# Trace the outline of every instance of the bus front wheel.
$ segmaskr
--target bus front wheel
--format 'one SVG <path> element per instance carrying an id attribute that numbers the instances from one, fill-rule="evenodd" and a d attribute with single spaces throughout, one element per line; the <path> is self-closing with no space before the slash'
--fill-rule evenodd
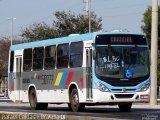
<path id="1" fill-rule="evenodd" d="M 48 103 L 38 103 L 37 100 L 36 90 L 33 88 L 32 88 L 29 93 L 29 102 L 32 110 L 38 110 L 47 109 L 48 105 Z"/>
<path id="2" fill-rule="evenodd" d="M 85 105 L 81 103 L 79 103 L 79 100 L 78 91 L 75 87 L 74 90 L 73 88 L 70 94 L 70 105 L 69 103 L 71 110 L 72 108 L 73 113 L 74 112 L 82 111 L 84 109 Z"/>
<path id="3" fill-rule="evenodd" d="M 131 102 L 127 103 L 120 103 L 118 104 L 120 111 L 125 112 L 129 112 L 131 110 L 132 104 Z"/>

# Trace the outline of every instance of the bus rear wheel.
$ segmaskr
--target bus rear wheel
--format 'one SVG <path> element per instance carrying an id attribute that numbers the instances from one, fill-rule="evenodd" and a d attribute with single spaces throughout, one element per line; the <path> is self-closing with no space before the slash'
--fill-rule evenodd
<path id="1" fill-rule="evenodd" d="M 122 103 L 118 104 L 120 111 L 125 112 L 129 112 L 131 110 L 132 104 L 131 102 L 127 103 Z"/>
<path id="2" fill-rule="evenodd" d="M 79 102 L 78 90 L 75 88 L 73 89 L 72 90 L 70 94 L 70 103 L 69 106 L 70 104 L 69 108 L 70 106 L 72 110 L 74 112 L 76 112 L 84 110 L 85 106 L 84 104 L 80 103 Z"/>
<path id="3" fill-rule="evenodd" d="M 48 103 L 38 103 L 37 101 L 37 97 L 36 92 L 34 88 L 32 88 L 29 93 L 29 102 L 32 110 L 40 110 L 44 109 L 42 110 L 47 109 L 48 105 Z"/>

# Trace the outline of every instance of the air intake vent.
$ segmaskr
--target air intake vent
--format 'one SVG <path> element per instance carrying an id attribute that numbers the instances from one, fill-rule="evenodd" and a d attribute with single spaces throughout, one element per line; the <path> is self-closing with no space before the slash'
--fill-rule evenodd
<path id="1" fill-rule="evenodd" d="M 115 97 L 118 98 L 131 98 L 135 95 L 133 94 L 115 94 Z"/>

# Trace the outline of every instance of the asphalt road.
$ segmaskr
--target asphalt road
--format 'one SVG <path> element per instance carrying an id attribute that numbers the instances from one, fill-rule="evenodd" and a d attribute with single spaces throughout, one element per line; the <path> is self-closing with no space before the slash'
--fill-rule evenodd
<path id="1" fill-rule="evenodd" d="M 46 110 L 41 110 L 35 111 L 31 110 L 29 104 L 15 103 L 10 102 L 12 101 L 1 101 L 0 99 L 0 109 L 1 113 L 4 113 L 11 112 L 15 114 L 32 114 L 41 115 L 46 114 L 44 115 L 50 116 L 50 115 L 54 116 L 54 119 L 66 119 L 80 120 L 85 120 L 83 119 L 90 120 L 95 120 L 100 119 L 105 120 L 103 119 L 112 120 L 160 120 L 160 108 L 159 106 L 153 109 L 152 107 L 152 109 L 143 105 L 141 108 L 141 105 L 133 105 L 133 107 L 131 111 L 129 112 L 120 112 L 117 106 L 100 106 L 86 107 L 86 109 L 82 112 L 75 113 L 69 110 L 66 106 L 67 105 L 59 105 L 61 106 L 55 105 L 49 105 L 48 109 Z M 4 119 L 7 117 L 3 116 L 3 120 Z M 37 118 L 40 120 L 40 117 Z M 8 117 L 7 119 L 9 120 Z M 0 117 L 2 117 L 1 115 Z M 58 115 L 58 118 L 57 117 Z"/>

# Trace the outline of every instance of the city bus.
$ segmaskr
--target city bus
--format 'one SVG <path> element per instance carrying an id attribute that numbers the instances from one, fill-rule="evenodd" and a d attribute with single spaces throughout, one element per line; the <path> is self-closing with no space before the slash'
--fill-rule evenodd
<path id="1" fill-rule="evenodd" d="M 137 102 L 144 102 L 149 100 L 150 88 L 150 68 L 149 49 L 146 37 L 142 34 L 127 32 L 94 32 L 92 33 L 82 34 L 45 40 L 12 45 L 9 52 L 8 80 L 8 92 L 10 99 L 14 101 L 29 102 L 32 110 L 43 109 L 47 109 L 48 104 L 68 104 L 68 106 L 73 112 L 82 111 L 86 106 L 99 105 L 118 105 L 120 111 L 131 111 L 132 103 Z"/>

